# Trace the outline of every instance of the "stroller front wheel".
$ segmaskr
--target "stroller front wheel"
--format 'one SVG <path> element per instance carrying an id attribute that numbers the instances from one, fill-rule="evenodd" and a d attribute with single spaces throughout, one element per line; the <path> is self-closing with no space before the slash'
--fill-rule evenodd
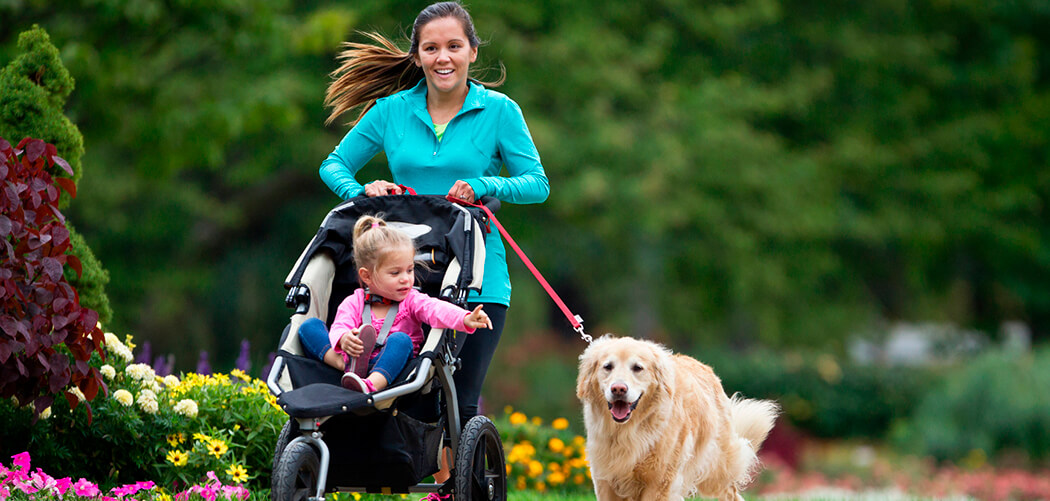
<path id="1" fill-rule="evenodd" d="M 507 499 L 505 459 L 502 442 L 495 426 L 486 416 L 475 416 L 469 420 L 463 430 L 456 457 L 455 492 L 457 501 L 463 500 L 472 501 L 482 500 L 495 501 L 503 501 Z"/>
<path id="2" fill-rule="evenodd" d="M 272 501 L 307 501 L 317 495 L 320 472 L 320 461 L 318 453 L 308 442 L 296 442 L 288 445 L 280 455 L 277 468 L 273 471 L 272 492 Z"/>

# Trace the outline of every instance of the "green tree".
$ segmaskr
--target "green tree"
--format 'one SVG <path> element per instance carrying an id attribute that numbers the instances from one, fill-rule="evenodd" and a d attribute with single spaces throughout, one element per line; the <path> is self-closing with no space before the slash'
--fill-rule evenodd
<path id="1" fill-rule="evenodd" d="M 53 176 L 70 177 L 76 184 L 83 176 L 81 158 L 84 152 L 83 138 L 76 126 L 62 113 L 75 81 L 60 60 L 57 48 L 52 44 L 46 31 L 36 25 L 18 37 L 19 55 L 0 71 L 0 137 L 8 138 L 15 143 L 26 137 L 38 138 L 55 145 L 59 156 L 65 159 L 73 170 L 71 175 L 54 166 L 50 172 Z M 84 266 L 81 274 L 66 266 L 65 275 L 70 284 L 79 292 L 81 304 L 96 311 L 101 321 L 108 322 L 113 315 L 104 287 L 110 278 L 82 236 L 69 223 L 71 251 Z M 59 203 L 59 208 L 67 208 L 72 197 L 64 193 Z"/>

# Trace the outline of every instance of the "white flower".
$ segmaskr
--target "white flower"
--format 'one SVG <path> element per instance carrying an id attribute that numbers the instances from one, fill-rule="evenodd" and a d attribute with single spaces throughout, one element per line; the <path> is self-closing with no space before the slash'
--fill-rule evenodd
<path id="1" fill-rule="evenodd" d="M 198 413 L 198 407 L 195 401 L 188 399 L 183 399 L 176 404 L 173 409 L 177 413 L 192 418 L 196 417 Z"/>
<path id="2" fill-rule="evenodd" d="M 107 348 L 111 348 L 115 346 L 121 345 L 122 346 L 123 344 L 115 334 L 108 332 L 104 332 L 104 341 Z"/>
<path id="3" fill-rule="evenodd" d="M 70 392 L 72 392 L 77 397 L 80 402 L 82 402 L 86 401 L 86 398 L 82 391 L 78 388 L 78 387 L 74 386 L 70 388 Z"/>
<path id="4" fill-rule="evenodd" d="M 112 380 L 116 375 L 116 370 L 110 364 L 104 364 L 100 369 L 101 374 L 107 378 L 107 379 Z"/>
<path id="5" fill-rule="evenodd" d="M 155 377 L 155 373 L 152 367 L 147 364 L 133 364 L 128 366 L 125 370 L 126 374 L 136 381 L 152 381 Z"/>
<path id="6" fill-rule="evenodd" d="M 42 419 L 48 419 L 51 415 L 52 413 L 51 408 L 50 406 L 46 408 L 41 412 L 40 417 Z"/>
<path id="7" fill-rule="evenodd" d="M 172 375 L 168 375 L 163 378 L 163 382 L 166 387 L 170 388 L 174 388 L 180 385 L 180 381 L 177 376 Z"/>
<path id="8" fill-rule="evenodd" d="M 142 410 L 150 414 L 156 413 L 158 409 L 156 395 L 152 390 L 144 389 L 139 392 L 137 402 Z"/>
<path id="9" fill-rule="evenodd" d="M 114 354 L 125 362 L 129 362 L 133 361 L 134 357 L 132 351 L 127 347 L 123 345 L 119 345 L 113 350 Z"/>
<path id="10" fill-rule="evenodd" d="M 128 391 L 124 389 L 119 389 L 114 392 L 113 397 L 115 399 L 120 403 L 125 406 L 131 406 L 134 401 L 132 394 Z"/>

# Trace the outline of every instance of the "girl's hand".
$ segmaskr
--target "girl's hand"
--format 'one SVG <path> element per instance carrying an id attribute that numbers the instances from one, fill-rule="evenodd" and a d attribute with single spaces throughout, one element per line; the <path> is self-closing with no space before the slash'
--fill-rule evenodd
<path id="1" fill-rule="evenodd" d="M 491 321 L 487 315 L 482 309 L 482 305 L 478 305 L 475 309 L 464 317 L 464 322 L 465 326 L 475 329 L 486 327 L 489 329 L 493 329 Z"/>
<path id="2" fill-rule="evenodd" d="M 403 189 L 398 185 L 388 181 L 382 180 L 376 180 L 365 185 L 365 196 L 372 197 L 390 195 L 399 195 L 403 193 Z"/>
<path id="3" fill-rule="evenodd" d="M 469 202 L 475 202 L 475 193 L 472 187 L 466 182 L 461 180 L 457 180 L 447 195 Z"/>
<path id="4" fill-rule="evenodd" d="M 340 348 L 346 353 L 352 357 L 357 357 L 361 355 L 363 351 L 363 344 L 358 336 L 361 328 L 355 328 L 341 337 L 339 341 Z"/>

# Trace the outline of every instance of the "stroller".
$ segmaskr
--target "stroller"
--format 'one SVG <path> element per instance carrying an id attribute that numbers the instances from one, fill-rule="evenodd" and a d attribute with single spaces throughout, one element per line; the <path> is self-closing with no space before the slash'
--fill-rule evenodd
<path id="1" fill-rule="evenodd" d="M 460 365 L 458 355 L 467 334 L 449 329 L 430 329 L 418 357 L 413 358 L 387 388 L 370 395 L 342 388 L 340 371 L 305 355 L 296 332 L 306 318 L 320 318 L 330 325 L 340 302 L 358 286 L 352 255 L 352 228 L 360 215 L 382 214 L 389 224 L 410 233 L 417 248 L 417 281 L 423 292 L 466 308 L 468 290 L 477 290 L 482 282 L 488 216 L 478 207 L 460 205 L 437 196 L 398 195 L 348 200 L 331 210 L 285 280 L 287 306 L 295 310 L 283 334 L 266 384 L 290 418 L 278 437 L 273 459 L 272 498 L 276 501 L 323 501 L 326 492 L 423 493 L 455 494 L 457 500 L 505 500 L 507 489 L 504 451 L 498 431 L 488 417 L 477 415 L 461 427 L 453 374 Z M 451 477 L 446 483 L 420 483 L 439 469 L 442 447 L 450 447 L 455 454 Z M 500 206 L 497 199 L 481 200 L 492 211 Z"/>

